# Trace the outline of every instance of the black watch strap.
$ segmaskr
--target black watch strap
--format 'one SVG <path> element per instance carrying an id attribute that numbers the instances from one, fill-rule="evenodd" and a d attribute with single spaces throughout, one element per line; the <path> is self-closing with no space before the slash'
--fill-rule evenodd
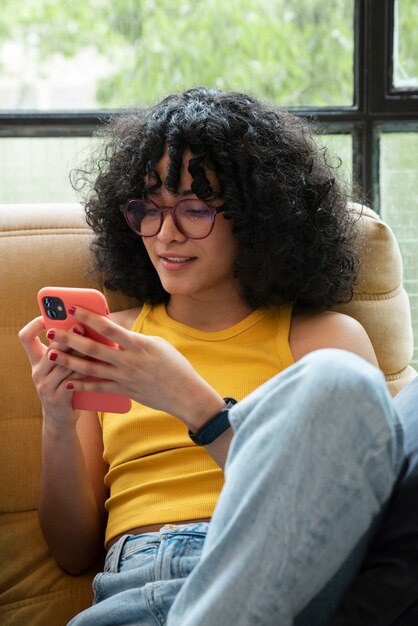
<path id="1" fill-rule="evenodd" d="M 229 416 L 229 411 L 233 405 L 237 403 L 235 399 L 227 396 L 224 400 L 226 404 L 222 409 L 201 427 L 197 432 L 193 433 L 189 430 L 188 433 L 190 437 L 195 444 L 203 446 L 211 443 L 230 427 Z"/>

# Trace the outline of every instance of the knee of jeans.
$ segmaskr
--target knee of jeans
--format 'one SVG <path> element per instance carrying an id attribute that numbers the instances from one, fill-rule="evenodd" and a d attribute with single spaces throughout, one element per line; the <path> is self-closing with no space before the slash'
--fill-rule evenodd
<path id="1" fill-rule="evenodd" d="M 366 439 L 373 438 L 378 442 L 383 442 L 390 439 L 393 428 L 392 422 L 394 418 L 390 395 L 382 372 L 364 359 L 348 351 L 332 349 L 324 349 L 312 353 L 306 357 L 304 376 L 309 381 L 308 390 L 310 394 L 309 414 L 306 419 L 315 421 L 316 428 L 322 428 L 324 432 L 333 432 L 336 437 L 338 432 L 345 438 L 362 436 Z"/>
<path id="2" fill-rule="evenodd" d="M 361 357 L 351 352 L 345 350 L 329 348 L 317 350 L 306 355 L 300 362 L 307 370 L 306 375 L 312 383 L 317 385 L 324 392 L 337 390 L 351 393 L 355 396 L 360 394 L 364 397 L 370 394 L 374 395 L 382 390 L 387 393 L 384 376 L 379 369 Z"/>

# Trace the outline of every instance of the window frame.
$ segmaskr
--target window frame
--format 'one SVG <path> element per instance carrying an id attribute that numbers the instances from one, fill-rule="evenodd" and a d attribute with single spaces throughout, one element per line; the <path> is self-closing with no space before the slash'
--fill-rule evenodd
<path id="1" fill-rule="evenodd" d="M 393 89 L 393 55 L 395 15 L 395 0 L 355 0 L 354 11 L 354 65 L 353 69 L 354 91 L 354 101 L 352 106 L 327 107 L 322 108 L 306 107 L 290 107 L 298 115 L 313 118 L 326 133 L 339 134 L 348 134 L 352 135 L 353 169 L 354 179 L 360 184 L 372 207 L 378 212 L 380 207 L 379 160 L 379 139 L 382 132 L 418 132 L 418 89 Z M 123 113 L 119 110 L 63 111 L 53 111 L 43 112 L 7 110 L 0 112 L 0 137 L 89 137 L 107 118 Z"/>

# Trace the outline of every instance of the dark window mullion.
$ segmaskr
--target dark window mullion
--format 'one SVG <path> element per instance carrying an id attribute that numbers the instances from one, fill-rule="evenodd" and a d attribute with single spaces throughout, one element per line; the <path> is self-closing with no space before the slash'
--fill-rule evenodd
<path id="1" fill-rule="evenodd" d="M 409 89 L 405 90 L 393 88 L 394 67 L 393 52 L 394 52 L 395 4 L 396 0 L 365 0 L 368 6 L 368 31 L 367 35 L 368 47 L 368 66 L 370 102 L 370 112 L 377 114 L 387 114 L 392 113 L 405 116 L 405 119 L 411 118 L 418 119 L 418 89 Z"/>
<path id="2" fill-rule="evenodd" d="M 371 183 L 368 153 L 369 143 L 364 139 L 365 131 L 365 116 L 368 110 L 368 65 L 366 61 L 368 52 L 367 47 L 368 12 L 367 0 L 356 0 L 354 14 L 354 58 L 353 69 L 354 91 L 354 107 L 358 113 L 358 120 L 354 127 L 352 134 L 352 155 L 353 181 L 354 185 L 358 184 L 370 197 L 367 191 Z"/>
<path id="3" fill-rule="evenodd" d="M 389 63 L 388 36 L 386 31 L 389 21 L 390 6 L 394 0 L 366 0 L 367 8 L 367 31 L 366 35 L 367 49 L 367 55 L 365 61 L 367 65 L 367 73 L 368 77 L 367 86 L 369 96 L 368 99 L 368 107 L 370 112 L 381 112 L 385 110 L 385 94 L 388 93 L 390 68 Z"/>

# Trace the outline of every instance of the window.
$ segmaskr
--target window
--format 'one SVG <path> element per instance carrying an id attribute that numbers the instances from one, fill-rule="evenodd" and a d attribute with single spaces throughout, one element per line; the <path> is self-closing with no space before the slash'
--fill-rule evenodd
<path id="1" fill-rule="evenodd" d="M 0 173 L 0 202 L 67 201 L 77 199 L 68 181 L 69 170 L 82 160 L 88 146 L 88 137 L 104 116 L 118 108 L 146 104 L 167 93 L 198 84 L 248 91 L 291 107 L 303 106 L 308 110 L 329 110 L 333 107 L 352 107 L 354 99 L 353 63 L 354 53 L 354 0 L 334 0 L 331 14 L 320 0 L 299 0 L 291 5 L 285 0 L 184 0 L 180 3 L 172 0 L 96 0 L 86 3 L 63 0 L 59 3 L 48 0 L 22 0 L 17 6 L 14 0 L 4 0 L 0 20 L 0 157 L 4 165 Z M 333 153 L 343 155 L 343 175 L 350 179 L 352 170 L 352 136 L 338 132 L 321 138 Z"/>
<path id="2" fill-rule="evenodd" d="M 66 0 L 56 3 L 49 0 L 20 0 L 18 8 L 13 0 L 3 0 L 3 33 L 0 51 L 3 67 L 0 83 L 0 108 L 40 110 L 111 109 L 149 103 L 166 93 L 201 84 L 232 90 L 251 91 L 287 105 L 313 107 L 351 105 L 353 101 L 352 63 L 354 46 L 353 29 L 353 0 L 332 0 L 333 10 L 329 11 L 319 0 L 300 0 L 290 3 L 285 0 L 162 0 L 93 0 L 88 3 Z"/>
<path id="3" fill-rule="evenodd" d="M 245 90 L 288 106 L 300 115 L 314 117 L 325 133 L 318 139 L 342 158 L 341 176 L 360 182 L 373 207 L 392 226 L 399 240 L 405 263 L 405 282 L 411 298 L 416 338 L 418 333 L 418 227 L 415 183 L 418 173 L 418 6 L 416 0 L 306 0 L 181 0 L 92 0 L 88 3 L 75 0 L 3 0 L 0 23 L 0 202 L 76 201 L 67 172 L 83 160 L 94 130 L 111 113 L 117 114 L 120 107 L 148 103 L 167 93 L 198 84 Z M 418 366 L 418 347 L 414 359 Z"/>

